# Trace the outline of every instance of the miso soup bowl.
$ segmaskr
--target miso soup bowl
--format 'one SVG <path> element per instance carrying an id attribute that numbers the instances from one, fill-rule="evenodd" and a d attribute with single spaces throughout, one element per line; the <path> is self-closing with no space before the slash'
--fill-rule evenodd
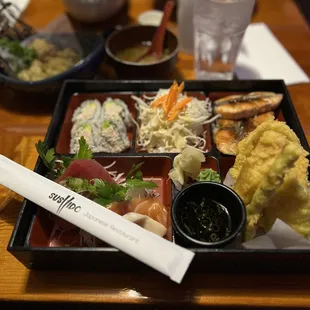
<path id="1" fill-rule="evenodd" d="M 220 183 L 210 182 L 197 182 L 185 188 L 178 194 L 173 203 L 172 210 L 172 216 L 173 228 L 177 235 L 176 237 L 181 239 L 181 243 L 190 247 L 222 248 L 227 247 L 232 245 L 236 246 L 238 242 L 242 242 L 246 223 L 246 209 L 244 204 L 240 197 L 230 188 Z M 182 209 L 188 202 L 192 201 L 197 203 L 201 202 L 203 198 L 211 199 L 221 204 L 226 208 L 230 215 L 232 228 L 229 236 L 221 240 L 214 242 L 206 242 L 195 239 L 188 235 L 184 229 L 181 219 L 181 213 Z"/>
<path id="2" fill-rule="evenodd" d="M 121 60 L 116 57 L 116 53 L 123 49 L 128 48 L 145 41 L 152 41 L 153 36 L 156 31 L 157 27 L 152 26 L 132 25 L 114 31 L 107 39 L 105 45 L 105 49 L 109 64 L 114 68 L 119 78 L 124 79 L 170 79 L 175 68 L 177 57 L 179 51 L 178 40 L 176 36 L 171 31 L 167 30 L 166 31 L 164 42 L 164 50 L 166 47 L 169 51 L 169 55 L 165 58 L 149 64 L 143 64 Z"/>

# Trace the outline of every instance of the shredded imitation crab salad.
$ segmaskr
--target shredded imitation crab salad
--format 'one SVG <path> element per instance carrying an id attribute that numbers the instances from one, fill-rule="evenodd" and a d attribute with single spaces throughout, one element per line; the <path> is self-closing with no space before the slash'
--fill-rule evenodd
<path id="1" fill-rule="evenodd" d="M 137 145 L 149 153 L 160 153 L 181 152 L 186 146 L 191 146 L 205 151 L 206 143 L 204 125 L 213 122 L 218 116 L 211 118 L 212 112 L 211 101 L 207 98 L 203 100 L 188 96 L 182 92 L 184 87 L 184 83 L 179 85 L 175 81 L 169 89 L 160 89 L 154 97 L 143 96 L 143 99 L 132 95 L 132 97 L 136 102 L 135 106 L 139 113 L 138 119 L 140 124 L 136 124 L 138 129 Z"/>

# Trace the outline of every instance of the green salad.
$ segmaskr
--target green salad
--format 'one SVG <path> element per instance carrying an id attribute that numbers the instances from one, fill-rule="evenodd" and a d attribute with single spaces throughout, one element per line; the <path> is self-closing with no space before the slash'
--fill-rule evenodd
<path id="1" fill-rule="evenodd" d="M 0 38 L 0 55 L 4 58 L 8 60 L 11 68 L 16 72 L 28 67 L 32 64 L 33 60 L 37 58 L 37 54 L 35 50 L 34 49 L 22 46 L 20 42 L 18 41 L 13 41 L 6 38 Z"/>

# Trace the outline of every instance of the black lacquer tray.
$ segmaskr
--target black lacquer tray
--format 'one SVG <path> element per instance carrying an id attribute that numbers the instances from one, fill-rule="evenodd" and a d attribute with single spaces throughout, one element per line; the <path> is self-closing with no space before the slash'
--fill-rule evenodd
<path id="1" fill-rule="evenodd" d="M 48 212 L 25 199 L 8 246 L 8 250 L 29 269 L 53 269 L 126 271 L 131 270 L 140 271 L 149 268 L 139 262 L 109 245 L 103 243 L 96 247 L 86 247 L 79 244 L 74 234 L 64 235 L 56 239 L 50 236 L 53 229 L 53 222 Z M 93 98 L 102 101 L 109 97 L 120 98 L 126 102 L 133 117 L 138 118 L 131 95 L 139 96 L 156 92 L 161 88 L 169 88 L 173 81 L 80 81 L 70 80 L 63 84 L 45 140 L 49 147 L 54 147 L 58 154 L 69 154 L 70 131 L 72 126 L 71 117 L 74 110 L 83 100 Z M 236 273 L 249 272 L 310 272 L 310 250 L 253 250 L 229 248 L 215 249 L 191 248 L 196 254 L 190 269 L 192 271 Z M 185 90 L 187 94 L 201 98 L 209 97 L 212 101 L 220 97 L 233 94 L 239 94 L 257 91 L 269 91 L 284 94 L 283 99 L 279 107 L 275 112 L 276 118 L 285 121 L 289 127 L 293 129 L 299 138 L 303 147 L 309 151 L 309 147 L 286 87 L 282 80 L 264 80 L 236 81 L 185 81 Z M 142 151 L 136 144 L 137 129 L 134 127 L 127 132 L 131 142 L 130 148 L 121 154 L 111 154 L 97 153 L 94 157 L 99 163 L 106 165 L 116 160 L 115 168 L 127 172 L 133 163 L 141 162 L 145 163 L 142 170 L 144 177 L 151 177 L 158 182 L 163 203 L 170 209 L 177 192 L 167 175 L 172 166 L 175 153 L 155 154 L 148 154 Z M 228 170 L 234 163 L 235 157 L 221 154 L 216 148 L 213 142 L 211 126 L 207 125 L 208 134 L 205 152 L 206 161 L 202 168 L 211 168 L 219 172 L 223 180 Z M 183 246 L 188 247 L 174 234 L 173 227 L 165 237 Z M 47 171 L 39 159 L 34 170 L 38 173 L 44 175 Z"/>

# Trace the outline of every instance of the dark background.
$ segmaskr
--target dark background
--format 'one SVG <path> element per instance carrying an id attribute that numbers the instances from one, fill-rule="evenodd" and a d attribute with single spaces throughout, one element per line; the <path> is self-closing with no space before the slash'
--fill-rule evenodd
<path id="1" fill-rule="evenodd" d="M 300 10 L 303 14 L 309 25 L 310 23 L 310 0 L 295 0 L 295 2 L 298 6 Z"/>
<path id="2" fill-rule="evenodd" d="M 66 305 L 58 303 L 17 303 L 0 303 L 0 309 L 3 310 L 19 309 L 26 310 L 36 310 L 34 309 L 50 310 L 97 310 L 101 309 L 106 310 L 138 310 L 142 309 L 149 310 L 173 310 L 171 309 L 180 310 L 205 309 L 212 310 L 218 309 L 219 310 L 246 310 L 244 309 L 258 310 L 262 309 L 267 310 L 278 310 L 283 308 L 274 307 L 270 308 L 252 307 L 216 307 L 206 307 L 198 306 L 194 307 L 190 306 L 182 306 L 184 307 L 170 305 L 154 306 L 113 305 L 93 304 L 87 304 L 89 303 L 81 304 L 74 304 Z M 294 308 L 294 310 L 301 310 L 301 308 Z"/>

